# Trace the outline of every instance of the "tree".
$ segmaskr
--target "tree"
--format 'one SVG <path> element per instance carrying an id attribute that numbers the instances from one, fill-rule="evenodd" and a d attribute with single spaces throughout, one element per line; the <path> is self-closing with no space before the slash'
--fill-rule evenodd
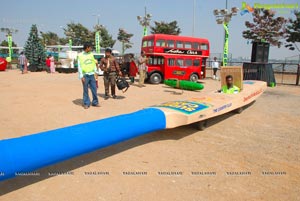
<path id="1" fill-rule="evenodd" d="M 0 45 L 1 46 L 8 47 L 8 42 L 5 40 L 3 40 Z M 9 52 L 9 50 L 7 49 L 1 49 L 0 52 L 2 54 L 8 54 Z M 18 51 L 17 49 L 13 49 L 13 53 L 15 54 L 19 52 Z M 17 47 L 17 46 L 13 41 L 12 43 L 12 47 Z"/>
<path id="2" fill-rule="evenodd" d="M 178 27 L 177 22 L 178 21 L 173 21 L 169 23 L 163 21 L 159 22 L 155 21 L 155 26 L 153 27 L 154 26 L 149 27 L 151 28 L 151 32 L 152 34 L 156 34 L 160 33 L 162 34 L 179 35 L 181 33 L 181 29 Z"/>
<path id="3" fill-rule="evenodd" d="M 72 39 L 72 44 L 76 46 L 82 45 L 85 43 L 92 43 L 94 39 L 91 31 L 89 30 L 81 24 L 79 23 L 76 24 L 72 22 L 72 23 L 67 24 L 67 28 L 64 29 L 64 32 L 67 38 L 68 39 Z"/>
<path id="4" fill-rule="evenodd" d="M 284 27 L 286 21 L 283 17 L 279 17 L 275 18 L 275 11 L 262 9 L 255 9 L 252 15 L 253 15 L 253 23 L 247 21 L 246 20 L 245 25 L 248 29 L 249 30 L 243 31 L 243 36 L 245 39 L 249 39 L 253 41 L 254 42 L 267 42 L 274 46 L 276 46 L 280 47 L 282 43 L 280 40 L 284 37 L 285 32 Z"/>
<path id="5" fill-rule="evenodd" d="M 109 34 L 107 29 L 102 25 L 97 25 L 94 27 L 93 38 L 94 38 L 96 32 L 99 31 L 100 33 L 100 46 L 105 48 L 110 47 L 111 49 L 114 45 L 116 41 L 117 40 L 113 40 L 112 35 Z M 94 45 L 94 40 L 93 43 Z"/>
<path id="6" fill-rule="evenodd" d="M 55 45 L 62 44 L 60 43 L 63 39 L 60 38 L 56 33 L 48 31 L 49 32 L 43 33 L 45 32 L 40 32 L 41 36 L 41 42 L 46 45 Z"/>
<path id="7" fill-rule="evenodd" d="M 64 29 L 67 39 L 72 39 L 72 44 L 75 45 L 82 45 L 87 42 L 92 44 L 95 45 L 95 33 L 100 30 L 100 36 L 101 40 L 100 45 L 102 47 L 113 47 L 116 41 L 112 39 L 112 36 L 110 35 L 105 27 L 101 25 L 97 25 L 94 27 L 94 31 L 90 31 L 89 29 L 85 27 L 81 24 L 69 23 L 71 24 L 67 24 L 67 28 Z"/>
<path id="8" fill-rule="evenodd" d="M 25 44 L 24 48 L 25 54 L 30 64 L 31 65 L 36 68 L 36 67 L 45 63 L 45 59 L 46 55 L 44 50 L 44 46 L 42 44 L 38 35 L 38 30 L 36 25 L 34 24 L 33 24 L 30 31 L 29 36 Z"/>
<path id="9" fill-rule="evenodd" d="M 132 34 L 130 34 L 126 32 L 126 30 L 120 28 L 119 31 L 117 40 L 118 39 L 122 44 L 122 53 L 123 55 L 126 50 L 127 49 L 131 48 L 133 44 L 133 43 L 130 42 L 130 38 L 134 35 Z"/>
<path id="10" fill-rule="evenodd" d="M 286 42 L 289 43 L 284 46 L 288 48 L 291 50 L 295 50 L 295 47 L 300 53 L 300 48 L 298 47 L 296 43 L 300 43 L 300 11 L 296 11 L 296 9 L 294 12 L 296 19 L 294 20 L 290 18 L 288 21 L 288 24 L 286 28 Z"/>

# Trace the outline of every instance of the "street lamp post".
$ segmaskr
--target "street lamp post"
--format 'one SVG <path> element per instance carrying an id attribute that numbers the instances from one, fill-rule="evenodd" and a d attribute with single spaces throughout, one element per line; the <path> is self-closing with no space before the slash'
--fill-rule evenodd
<path id="1" fill-rule="evenodd" d="M 137 16 L 137 20 L 138 20 L 141 26 L 143 26 L 143 36 L 147 36 L 148 32 L 147 28 L 150 24 L 150 22 L 152 15 L 148 13 L 147 14 L 146 6 L 145 9 L 145 13 L 144 17 L 140 16 Z"/>
<path id="2" fill-rule="evenodd" d="M 97 24 L 99 27 L 100 18 L 100 14 L 94 14 L 91 16 L 96 16 L 97 18 Z"/>
<path id="3" fill-rule="evenodd" d="M 216 16 L 216 20 L 217 24 L 222 24 L 224 28 L 225 32 L 224 46 L 223 53 L 223 66 L 227 66 L 228 59 L 228 55 L 229 37 L 229 23 L 231 20 L 232 16 L 236 16 L 239 9 L 237 7 L 233 7 L 232 9 L 231 7 L 231 11 L 229 11 L 226 9 L 220 9 L 222 10 L 217 9 L 213 11 L 214 15 Z"/>
<path id="4" fill-rule="evenodd" d="M 195 8 L 196 0 L 194 0 L 193 3 L 193 25 L 192 32 L 192 36 L 194 36 L 195 32 Z"/>

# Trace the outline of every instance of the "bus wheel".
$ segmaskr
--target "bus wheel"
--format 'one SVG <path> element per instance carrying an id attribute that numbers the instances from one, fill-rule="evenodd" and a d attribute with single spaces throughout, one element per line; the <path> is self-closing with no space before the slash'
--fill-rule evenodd
<path id="1" fill-rule="evenodd" d="M 190 81 L 195 82 L 199 79 L 198 75 L 196 74 L 192 74 L 190 77 Z"/>
<path id="2" fill-rule="evenodd" d="M 207 125 L 207 121 L 205 120 L 203 121 L 201 121 L 196 123 L 198 130 L 202 131 L 206 129 Z"/>
<path id="3" fill-rule="evenodd" d="M 158 84 L 162 82 L 162 76 L 158 73 L 153 73 L 153 75 L 152 73 L 150 77 L 149 80 L 150 78 L 150 83 L 153 84 Z"/>

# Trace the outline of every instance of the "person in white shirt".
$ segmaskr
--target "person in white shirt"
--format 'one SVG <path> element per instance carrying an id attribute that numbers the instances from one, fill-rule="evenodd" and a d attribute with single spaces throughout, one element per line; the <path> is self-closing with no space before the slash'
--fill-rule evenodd
<path id="1" fill-rule="evenodd" d="M 218 79 L 217 74 L 216 76 L 217 70 L 218 70 L 220 65 L 219 62 L 218 62 L 216 57 L 214 57 L 214 61 L 212 62 L 213 74 L 213 79 Z"/>
<path id="2" fill-rule="evenodd" d="M 139 76 L 139 85 L 140 87 L 145 86 L 144 83 L 145 77 L 146 79 L 146 74 L 148 69 L 147 65 L 148 59 L 146 56 L 145 52 L 143 51 L 141 51 L 141 55 L 138 60 L 138 64 Z"/>

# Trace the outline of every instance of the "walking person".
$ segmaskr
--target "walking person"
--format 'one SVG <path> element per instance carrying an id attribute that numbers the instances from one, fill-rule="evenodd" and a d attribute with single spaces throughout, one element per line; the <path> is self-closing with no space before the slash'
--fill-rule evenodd
<path id="1" fill-rule="evenodd" d="M 115 58 L 111 55 L 112 51 L 109 47 L 105 51 L 105 57 L 101 59 L 100 66 L 99 66 L 102 71 L 104 72 L 103 76 L 104 80 L 105 94 L 105 99 L 106 101 L 109 97 L 109 86 L 111 86 L 111 94 L 113 99 L 115 99 L 117 98 L 116 93 L 116 89 L 115 91 L 116 85 L 116 81 L 117 75 L 122 76 L 122 74 L 118 63 Z"/>
<path id="2" fill-rule="evenodd" d="M 88 109 L 91 105 L 95 107 L 100 107 L 98 100 L 97 93 L 97 89 L 96 85 L 95 74 L 97 70 L 97 61 L 94 57 L 93 53 L 91 51 L 92 44 L 86 43 L 83 47 L 83 52 L 79 54 L 78 59 L 78 66 L 79 78 L 81 79 L 83 87 L 83 105 L 84 109 Z M 88 92 L 88 88 L 90 88 L 92 93 L 92 105 L 90 99 Z"/>
<path id="3" fill-rule="evenodd" d="M 50 73 L 55 73 L 55 60 L 53 56 L 51 54 L 49 60 L 50 58 Z"/>
<path id="4" fill-rule="evenodd" d="M 21 52 L 19 58 L 18 59 L 20 67 L 22 74 L 27 73 L 27 59 L 25 55 L 24 56 L 24 52 Z M 26 66 L 26 70 L 25 68 Z"/>
<path id="5" fill-rule="evenodd" d="M 148 62 L 148 58 L 146 56 L 144 50 L 143 52 L 142 50 L 141 55 L 138 60 L 138 64 L 139 76 L 139 86 L 142 87 L 144 86 L 144 81 L 146 77 L 146 73 L 148 69 L 147 62 Z"/>
<path id="6" fill-rule="evenodd" d="M 218 79 L 217 75 L 216 75 L 218 68 L 219 70 L 220 65 L 218 61 L 217 62 L 217 57 L 214 57 L 214 61 L 212 62 L 213 74 L 213 79 Z"/>

